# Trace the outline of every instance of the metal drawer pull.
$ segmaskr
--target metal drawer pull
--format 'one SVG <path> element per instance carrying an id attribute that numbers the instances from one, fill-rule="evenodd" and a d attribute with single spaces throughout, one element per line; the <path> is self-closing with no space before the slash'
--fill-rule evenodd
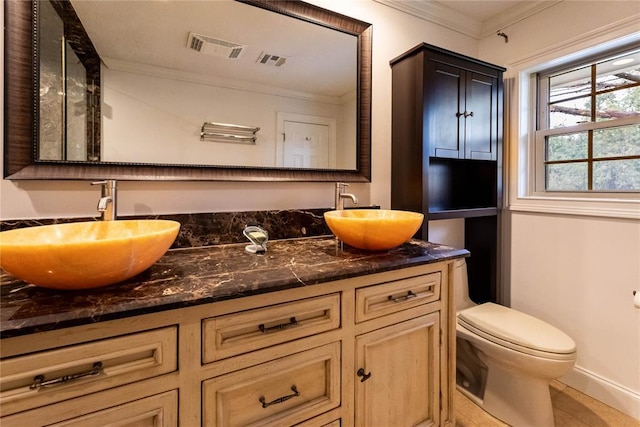
<path id="1" fill-rule="evenodd" d="M 417 294 L 416 294 L 409 290 L 406 295 L 403 295 L 398 297 L 394 297 L 390 295 L 388 296 L 388 300 L 391 301 L 395 302 L 399 302 L 407 300 L 411 298 L 417 297 Z"/>
<path id="2" fill-rule="evenodd" d="M 370 373 L 372 372 L 366 373 L 365 372 L 364 368 L 360 368 L 357 372 L 357 376 L 362 378 L 361 379 L 360 382 L 363 382 L 370 378 L 372 374 Z"/>
<path id="3" fill-rule="evenodd" d="M 103 366 L 102 362 L 95 362 L 91 370 L 75 374 L 67 375 L 58 378 L 45 381 L 45 375 L 37 375 L 34 379 L 34 383 L 28 387 L 32 390 L 36 390 L 41 388 L 55 385 L 60 384 L 64 384 L 83 377 L 100 375 L 103 371 Z"/>
<path id="4" fill-rule="evenodd" d="M 295 385 L 294 384 L 291 388 L 291 389 L 294 393 L 294 394 L 283 396 L 276 399 L 272 401 L 267 403 L 265 397 L 263 396 L 260 397 L 259 400 L 262 405 L 262 408 L 266 408 L 272 405 L 282 403 L 294 397 L 296 397 L 300 395 Z"/>
<path id="5" fill-rule="evenodd" d="M 264 324 L 260 324 L 258 327 L 262 333 L 266 333 L 285 329 L 289 327 L 294 326 L 299 324 L 295 317 L 291 317 L 289 322 L 277 325 L 270 327 L 266 328 Z"/>

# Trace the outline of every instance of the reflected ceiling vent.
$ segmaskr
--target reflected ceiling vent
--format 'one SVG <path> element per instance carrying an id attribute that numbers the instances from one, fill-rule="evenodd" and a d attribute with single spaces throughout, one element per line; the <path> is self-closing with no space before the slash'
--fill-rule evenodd
<path id="1" fill-rule="evenodd" d="M 239 58 L 247 46 L 240 44 L 190 32 L 187 43 L 187 47 L 194 50 L 207 55 L 223 58 L 234 59 Z"/>
<path id="2" fill-rule="evenodd" d="M 280 67 L 286 63 L 287 57 L 280 55 L 276 55 L 262 52 L 256 61 L 256 63 L 267 65 L 269 66 Z"/>

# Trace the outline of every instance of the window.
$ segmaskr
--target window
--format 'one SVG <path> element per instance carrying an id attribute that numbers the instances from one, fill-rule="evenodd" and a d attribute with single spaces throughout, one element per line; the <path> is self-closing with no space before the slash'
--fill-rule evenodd
<path id="1" fill-rule="evenodd" d="M 543 72 L 537 74 L 538 93 L 537 126 L 535 137 L 535 161 L 536 167 L 535 192 L 640 192 L 640 49 L 633 50 L 595 59 L 589 62 Z"/>

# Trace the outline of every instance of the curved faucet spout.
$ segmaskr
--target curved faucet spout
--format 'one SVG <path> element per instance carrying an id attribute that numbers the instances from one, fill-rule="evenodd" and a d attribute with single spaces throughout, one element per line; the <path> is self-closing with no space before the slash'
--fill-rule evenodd
<path id="1" fill-rule="evenodd" d="M 106 196 L 100 198 L 97 205 L 97 210 L 100 212 L 105 212 L 107 209 L 109 203 L 112 202 L 112 197 L 108 196 Z"/>
<path id="2" fill-rule="evenodd" d="M 348 193 L 344 193 L 340 195 L 342 196 L 340 197 L 345 198 L 350 198 L 354 204 L 356 204 L 358 203 L 358 199 L 357 198 L 354 194 Z"/>
<path id="3" fill-rule="evenodd" d="M 100 198 L 97 205 L 97 209 L 101 214 L 101 220 L 116 220 L 117 214 L 117 184 L 116 180 L 106 180 L 104 181 L 92 182 L 92 185 L 101 185 L 102 189 Z"/>
<path id="4" fill-rule="evenodd" d="M 349 184 L 338 182 L 336 183 L 335 198 L 335 209 L 340 210 L 344 209 L 344 198 L 350 198 L 354 204 L 358 203 L 357 197 L 353 194 L 344 192 Z"/>

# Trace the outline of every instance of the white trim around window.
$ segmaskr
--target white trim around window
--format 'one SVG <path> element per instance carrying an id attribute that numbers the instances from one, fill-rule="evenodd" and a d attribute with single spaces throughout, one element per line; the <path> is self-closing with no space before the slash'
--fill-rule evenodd
<path id="1" fill-rule="evenodd" d="M 573 61 L 581 57 L 586 57 L 634 42 L 640 43 L 640 34 L 637 30 L 637 19 L 624 25 L 613 26 L 607 31 L 566 42 L 563 46 L 552 46 L 545 52 L 537 52 L 530 57 L 519 60 L 509 66 L 504 78 L 514 78 L 515 82 L 512 92 L 506 94 L 510 98 L 505 104 L 505 113 L 509 115 L 507 122 L 511 124 L 505 130 L 505 171 L 506 175 L 505 198 L 505 207 L 511 211 L 635 219 L 640 220 L 640 193 L 541 193 L 535 191 L 535 181 L 536 131 L 535 127 L 536 111 L 536 73 L 562 63 L 563 58 Z"/>

